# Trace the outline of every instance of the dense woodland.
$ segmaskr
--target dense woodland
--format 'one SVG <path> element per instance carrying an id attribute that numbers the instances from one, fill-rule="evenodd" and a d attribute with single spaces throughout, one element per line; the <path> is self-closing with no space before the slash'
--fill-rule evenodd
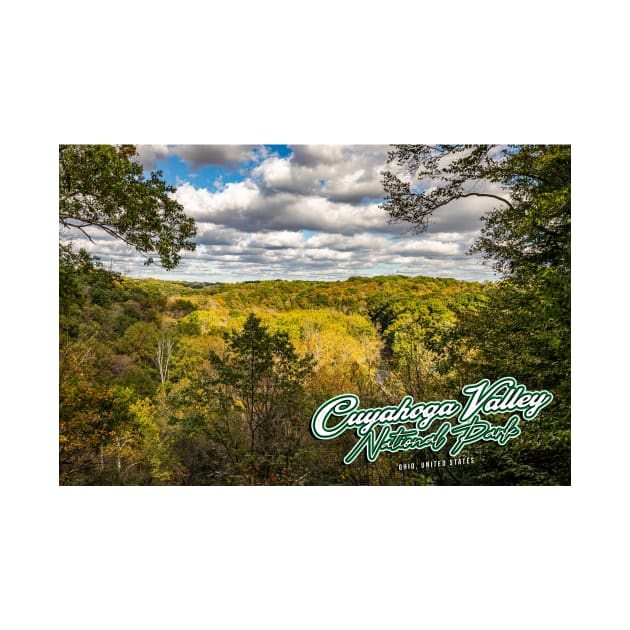
<path id="1" fill-rule="evenodd" d="M 421 232 L 430 214 L 459 196 L 469 196 L 465 182 L 475 178 L 504 184 L 508 193 L 502 206 L 485 216 L 483 231 L 475 246 L 502 275 L 500 282 L 471 283 L 445 278 L 386 276 L 331 282 L 281 280 L 218 284 L 129 279 L 107 270 L 86 253 L 60 243 L 60 483 L 146 485 L 355 484 L 570 484 L 570 147 L 551 145 L 511 146 L 496 159 L 492 145 L 398 145 L 389 160 L 444 184 L 421 191 L 392 173 L 384 173 L 385 209 L 394 220 L 411 222 Z M 334 440 L 318 441 L 309 432 L 310 417 L 320 404 L 339 393 L 357 393 L 363 408 L 396 404 L 407 394 L 420 401 L 454 398 L 468 382 L 512 376 L 531 389 L 550 389 L 555 399 L 534 421 L 521 424 L 522 435 L 503 446 L 482 442 L 467 447 L 462 455 L 475 458 L 475 465 L 425 469 L 419 464 L 446 456 L 426 449 L 382 456 L 369 464 L 364 454 L 349 466 L 342 459 L 357 439 L 347 433 Z M 175 267 L 181 248 L 193 248 L 194 227 L 176 204 L 160 202 L 169 194 L 156 175 L 146 182 L 133 159 L 134 148 L 60 146 L 60 224 L 65 227 L 99 227 L 130 242 L 141 252 L 157 251 L 166 267 Z M 398 470 L 401 462 L 417 464 L 414 470 Z"/>
<path id="2" fill-rule="evenodd" d="M 486 305 L 494 286 L 439 278 L 389 276 L 350 279 L 344 282 L 269 281 L 221 285 L 130 279 L 116 276 L 87 261 L 80 275 L 73 270 L 72 283 L 61 302 L 60 474 L 62 484 L 394 484 L 558 482 L 568 471 L 556 468 L 562 461 L 559 445 L 539 438 L 544 424 L 553 421 L 553 408 L 540 416 L 530 431 L 511 446 L 469 448 L 466 454 L 478 453 L 479 466 L 399 472 L 398 462 L 424 461 L 439 456 L 425 451 L 383 455 L 370 464 L 363 458 L 346 467 L 341 460 L 355 439 L 350 434 L 328 442 L 313 439 L 308 426 L 313 411 L 328 398 L 347 391 L 358 394 L 363 407 L 397 403 L 407 393 L 417 401 L 447 398 L 481 373 L 472 360 L 473 351 L 454 333 L 458 320 L 470 327 Z M 520 376 L 518 366 L 496 366 L 493 373 Z M 529 387 L 537 386 L 529 374 L 522 376 Z M 518 338 L 506 342 L 519 345 Z"/>

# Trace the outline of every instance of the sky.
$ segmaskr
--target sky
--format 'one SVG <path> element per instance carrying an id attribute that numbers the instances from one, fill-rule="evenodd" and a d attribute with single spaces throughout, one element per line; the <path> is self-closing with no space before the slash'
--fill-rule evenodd
<path id="1" fill-rule="evenodd" d="M 411 224 L 389 224 L 387 213 L 379 207 L 384 195 L 380 177 L 387 163 L 388 145 L 137 145 L 139 156 L 146 174 L 159 168 L 166 182 L 178 188 L 174 195 L 197 225 L 196 252 L 183 252 L 181 264 L 170 272 L 156 264 L 144 266 L 145 258 L 127 245 L 104 234 L 92 232 L 94 244 L 78 233 L 64 232 L 63 238 L 72 237 L 76 247 L 84 247 L 109 267 L 127 276 L 214 282 L 273 279 L 342 280 L 349 277 L 399 274 L 444 277 L 479 281 L 497 279 L 490 267 L 482 264 L 481 257 L 466 254 L 482 228 L 481 216 L 493 207 L 487 198 L 472 197 L 452 203 L 436 212 L 427 231 L 417 236 Z"/>

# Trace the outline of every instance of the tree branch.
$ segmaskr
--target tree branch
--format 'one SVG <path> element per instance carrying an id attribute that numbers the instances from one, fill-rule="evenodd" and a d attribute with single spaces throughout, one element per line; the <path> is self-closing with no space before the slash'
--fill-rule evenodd
<path id="1" fill-rule="evenodd" d="M 113 228 L 108 225 L 89 220 L 84 218 L 64 215 L 60 215 L 59 220 L 66 228 L 78 228 L 93 242 L 92 238 L 81 228 L 90 226 L 97 227 L 105 231 L 106 233 L 115 238 L 122 241 L 128 245 L 137 249 L 139 252 L 148 253 L 138 249 L 138 244 L 135 244 L 129 241 Z M 69 223 L 66 219 L 71 219 L 77 221 L 81 221 L 83 225 L 78 225 L 73 223 Z"/>
<path id="2" fill-rule="evenodd" d="M 92 238 L 83 228 L 85 226 L 78 225 L 74 225 L 76 226 L 71 226 L 77 228 L 88 238 L 90 242 L 94 244 L 94 240 Z"/>
<path id="3" fill-rule="evenodd" d="M 470 192 L 472 193 L 461 194 L 457 196 L 452 198 L 445 203 L 448 203 L 459 198 L 463 198 L 473 196 L 494 198 L 508 205 L 511 210 L 514 210 L 514 206 L 508 201 L 504 198 L 493 194 L 487 193 L 478 193 Z M 444 205 L 446 204 L 439 204 Z"/>

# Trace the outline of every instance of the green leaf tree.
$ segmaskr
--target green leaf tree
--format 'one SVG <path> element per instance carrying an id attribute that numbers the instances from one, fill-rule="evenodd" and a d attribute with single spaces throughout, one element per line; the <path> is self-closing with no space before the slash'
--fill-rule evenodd
<path id="1" fill-rule="evenodd" d="M 503 147 L 496 145 L 395 145 L 389 156 L 390 170 L 383 172 L 383 183 L 386 195 L 382 208 L 388 212 L 393 222 L 409 222 L 418 233 L 425 231 L 434 212 L 455 201 L 470 197 L 488 198 L 488 213 L 483 217 L 484 229 L 471 251 L 480 251 L 506 277 L 519 281 L 527 281 L 544 269 L 552 268 L 567 276 L 570 270 L 570 179 L 571 151 L 568 145 L 514 145 Z"/>
<path id="2" fill-rule="evenodd" d="M 299 357 L 285 332 L 270 333 L 255 315 L 250 314 L 244 325 L 242 332 L 234 332 L 226 336 L 227 346 L 225 355 L 221 357 L 212 352 L 210 359 L 216 373 L 215 386 L 224 386 L 223 392 L 230 400 L 231 409 L 244 417 L 248 433 L 250 455 L 272 457 L 285 456 L 287 460 L 300 445 L 299 434 L 304 423 L 302 418 L 304 393 L 304 381 L 314 368 L 311 356 Z"/>
<path id="3" fill-rule="evenodd" d="M 174 269 L 180 261 L 182 250 L 194 251 L 195 244 L 191 239 L 197 234 L 194 220 L 186 216 L 182 206 L 170 195 L 176 190 L 164 182 L 160 171 L 152 172 L 147 180 L 144 175 L 135 147 L 131 145 L 59 145 L 59 223 L 63 229 L 78 230 L 91 240 L 90 229 L 96 228 L 132 246 L 138 251 L 147 255 L 145 264 L 152 264 L 156 255 L 165 269 Z"/>
<path id="4" fill-rule="evenodd" d="M 487 292 L 488 299 L 478 311 L 462 311 L 455 326 L 428 344 L 431 349 L 442 354 L 442 370 L 447 371 L 451 380 L 451 389 L 459 390 L 464 383 L 510 375 L 533 388 L 546 388 L 554 392 L 554 402 L 536 422 L 526 424 L 521 439 L 501 449 L 479 448 L 480 459 L 485 462 L 485 472 L 467 481 L 479 483 L 570 484 L 570 316 L 571 156 L 570 145 L 396 145 L 389 155 L 390 170 L 383 175 L 386 197 L 383 207 L 394 222 L 410 222 L 418 233 L 426 230 L 431 216 L 449 203 L 471 196 L 486 197 L 489 203 L 481 232 L 470 253 L 479 252 L 504 278 Z"/>

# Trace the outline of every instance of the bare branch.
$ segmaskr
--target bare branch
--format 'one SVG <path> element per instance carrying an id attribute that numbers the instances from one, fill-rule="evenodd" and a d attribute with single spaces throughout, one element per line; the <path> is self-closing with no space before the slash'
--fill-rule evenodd
<path id="1" fill-rule="evenodd" d="M 443 202 L 436 205 L 436 208 L 441 207 L 457 199 L 474 196 L 481 197 L 488 197 L 496 199 L 508 205 L 510 209 L 514 210 L 514 206 L 508 201 L 504 198 L 493 194 L 487 193 L 478 193 L 472 192 L 470 193 L 464 193 L 454 196 Z"/>

